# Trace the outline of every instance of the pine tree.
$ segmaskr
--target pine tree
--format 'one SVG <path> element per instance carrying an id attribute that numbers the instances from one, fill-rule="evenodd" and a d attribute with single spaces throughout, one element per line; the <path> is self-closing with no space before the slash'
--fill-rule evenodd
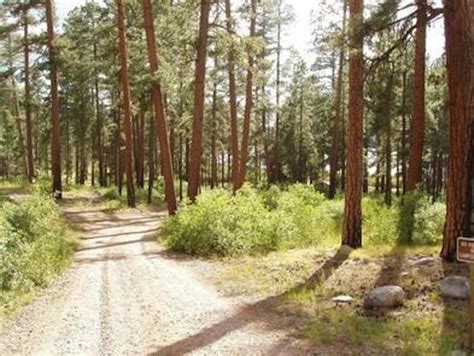
<path id="1" fill-rule="evenodd" d="M 135 197 L 133 168 L 133 152 L 132 129 L 132 116 L 129 80 L 128 71 L 127 44 L 126 37 L 126 30 L 124 8 L 123 0 L 116 0 L 117 10 L 117 25 L 119 33 L 119 48 L 121 67 L 120 76 L 122 91 L 123 119 L 123 127 L 125 138 L 126 149 L 125 150 L 125 170 L 127 182 L 127 199 L 129 207 L 136 207 Z"/>
<path id="2" fill-rule="evenodd" d="M 474 7 L 468 0 L 445 0 L 445 20 L 447 65 L 449 94 L 449 152 L 447 192 L 447 213 L 445 234 L 441 256 L 448 260 L 454 260 L 456 252 L 456 242 L 458 237 L 471 234 L 470 230 L 472 202 L 472 169 L 474 160 L 472 143 L 473 105 L 474 69 L 474 39 L 472 35 L 474 32 L 472 18 Z"/>
<path id="3" fill-rule="evenodd" d="M 165 180 L 165 188 L 169 214 L 171 215 L 175 214 L 177 207 L 174 185 L 174 180 L 172 159 L 168 137 L 164 110 L 162 102 L 161 87 L 159 83 L 153 82 L 152 96 L 155 112 L 156 127 L 158 132 L 162 165 L 162 170 Z M 142 0 L 143 14 L 145 22 L 145 30 L 147 39 L 148 53 L 151 74 L 154 75 L 158 69 L 158 60 L 155 45 L 156 41 L 155 38 L 153 21 L 151 0 Z"/>
<path id="4" fill-rule="evenodd" d="M 200 13 L 199 34 L 197 44 L 197 55 L 195 73 L 194 102 L 194 110 L 192 130 L 192 138 L 189 169 L 188 174 L 188 195 L 191 201 L 195 200 L 198 193 L 200 183 L 201 163 L 203 148 L 203 131 L 204 109 L 205 88 L 206 66 L 208 30 L 209 28 L 209 17 L 211 4 L 211 0 L 201 0 Z"/>
<path id="5" fill-rule="evenodd" d="M 349 113 L 347 146 L 351 148 L 347 154 L 347 168 L 344 215 L 342 244 L 357 248 L 362 246 L 362 216 L 361 207 L 363 176 L 362 172 L 363 168 L 363 130 L 364 74 L 363 51 L 363 0 L 349 0 L 349 10 L 350 18 L 349 22 L 350 34 L 350 39 L 349 48 L 350 52 L 349 63 Z"/>
<path id="6" fill-rule="evenodd" d="M 58 77 L 57 58 L 53 17 L 53 7 L 52 0 L 46 0 L 46 14 L 50 67 L 51 95 L 51 107 L 52 129 L 51 152 L 51 157 L 53 181 L 53 191 L 56 199 L 62 199 L 62 187 L 61 164 L 61 150 L 60 135 L 61 131 L 60 122 L 60 114 L 58 88 Z"/>

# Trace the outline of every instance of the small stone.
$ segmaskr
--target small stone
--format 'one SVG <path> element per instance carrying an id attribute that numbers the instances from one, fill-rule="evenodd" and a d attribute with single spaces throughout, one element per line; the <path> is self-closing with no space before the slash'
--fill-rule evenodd
<path id="1" fill-rule="evenodd" d="M 405 293 L 400 286 L 384 286 L 373 289 L 368 295 L 365 300 L 364 305 L 367 308 L 394 308 L 403 305 L 405 298 Z"/>
<path id="2" fill-rule="evenodd" d="M 456 350 L 452 352 L 451 355 L 452 356 L 467 356 L 467 352 L 460 350 Z"/>
<path id="3" fill-rule="evenodd" d="M 441 283 L 441 293 L 443 297 L 451 298 L 456 299 L 469 299 L 469 283 L 466 277 L 458 276 L 451 276 L 445 278 Z"/>
<path id="4" fill-rule="evenodd" d="M 424 257 L 422 258 L 417 260 L 412 263 L 413 266 L 418 267 L 427 266 L 435 263 L 435 261 L 436 261 L 434 257 Z"/>
<path id="5" fill-rule="evenodd" d="M 341 296 L 337 296 L 333 298 L 332 297 L 332 301 L 336 303 L 350 303 L 354 300 L 353 299 L 351 296 L 343 295 L 339 295 Z"/>

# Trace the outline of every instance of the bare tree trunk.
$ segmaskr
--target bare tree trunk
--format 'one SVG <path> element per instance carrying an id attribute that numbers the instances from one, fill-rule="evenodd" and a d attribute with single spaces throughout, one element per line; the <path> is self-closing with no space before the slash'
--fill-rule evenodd
<path id="1" fill-rule="evenodd" d="M 282 169 L 280 159 L 280 96 L 281 74 L 281 19 L 281 12 L 282 2 L 283 1 L 279 0 L 278 5 L 278 12 L 277 35 L 277 43 L 276 78 L 276 110 L 275 133 L 274 156 L 272 161 L 273 165 L 272 171 L 273 169 L 272 177 L 273 181 L 271 183 L 281 180 L 282 173 Z"/>
<path id="2" fill-rule="evenodd" d="M 53 186 L 54 195 L 56 199 L 62 199 L 61 163 L 61 158 L 60 135 L 61 131 L 60 124 L 59 99 L 58 90 L 58 76 L 55 37 L 54 30 L 53 13 L 52 0 L 45 0 L 46 8 L 47 29 L 48 39 L 48 46 L 50 62 L 51 97 L 52 112 L 52 130 L 51 153 L 52 164 Z"/>
<path id="3" fill-rule="evenodd" d="M 337 173 L 339 166 L 340 139 L 341 133 L 342 107 L 342 103 L 344 67 L 344 56 L 345 48 L 342 44 L 339 54 L 339 64 L 336 88 L 335 105 L 335 116 L 332 135 L 332 141 L 330 161 L 330 171 L 329 192 L 328 196 L 330 200 L 335 197 L 337 184 Z M 346 22 L 347 2 L 344 0 L 342 28 L 342 33 L 345 34 L 346 28 Z"/>
<path id="4" fill-rule="evenodd" d="M 97 64 L 98 59 L 97 48 L 97 40 L 94 36 L 93 43 L 94 73 L 94 96 L 95 104 L 96 126 L 96 134 L 97 156 L 98 162 L 99 184 L 101 187 L 105 187 L 107 185 L 104 164 L 103 134 L 103 122 L 101 112 L 100 103 L 99 80 L 99 74 Z M 92 19 L 92 23 L 94 35 L 95 37 L 95 14 L 93 14 Z"/>
<path id="5" fill-rule="evenodd" d="M 148 166 L 149 170 L 148 185 L 148 204 L 152 204 L 153 193 L 153 189 L 155 178 L 155 155 L 154 155 L 156 143 L 155 136 L 156 138 L 156 125 L 153 117 L 151 117 L 149 125 L 148 158 Z"/>
<path id="6" fill-rule="evenodd" d="M 246 83 L 246 100 L 244 114 L 244 122 L 242 138 L 241 154 L 239 176 L 237 189 L 241 188 L 245 181 L 247 172 L 247 164 L 249 152 L 250 132 L 250 128 L 253 105 L 253 75 L 255 59 L 251 48 L 248 48 L 248 65 Z M 251 0 L 251 9 L 250 32 L 250 38 L 254 38 L 256 29 L 256 20 L 257 12 L 256 14 L 257 0 Z"/>
<path id="7" fill-rule="evenodd" d="M 402 189 L 404 195 L 407 190 L 407 124 L 406 95 L 407 83 L 406 85 L 407 79 L 407 71 L 404 71 L 402 81 L 402 128 L 401 147 L 402 155 L 401 153 L 402 163 Z"/>
<path id="8" fill-rule="evenodd" d="M 362 246 L 362 221 L 361 206 L 363 178 L 363 125 L 364 73 L 363 50 L 363 40 L 364 38 L 362 26 L 363 20 L 363 0 L 349 0 L 350 26 L 351 31 L 350 40 L 349 81 L 350 85 L 349 92 L 349 115 L 347 147 L 350 147 L 347 154 L 347 165 L 343 235 L 342 243 L 351 247 L 357 248 Z"/>
<path id="9" fill-rule="evenodd" d="M 216 188 L 217 184 L 217 154 L 216 150 L 217 138 L 217 80 L 214 80 L 213 86 L 212 105 L 212 111 L 211 115 L 212 119 L 211 145 L 211 188 L 212 189 Z M 218 66 L 217 56 L 215 59 L 215 65 L 216 71 Z"/>
<path id="10" fill-rule="evenodd" d="M 162 171 L 165 182 L 165 191 L 169 214 L 174 215 L 177 209 L 176 199 L 174 185 L 173 165 L 166 124 L 165 114 L 162 101 L 161 87 L 158 83 L 154 83 L 152 91 L 155 114 L 156 126 L 158 132 L 162 166 Z M 143 0 L 142 2 L 145 24 L 145 28 L 150 66 L 150 73 L 155 74 L 158 69 L 159 63 L 155 45 L 156 41 L 155 38 L 152 14 L 152 6 L 150 0 Z"/>
<path id="11" fill-rule="evenodd" d="M 198 48 L 197 55 L 195 74 L 194 103 L 194 108 L 193 127 L 190 159 L 190 163 L 188 179 L 188 195 L 191 201 L 195 201 L 197 194 L 198 194 L 201 162 L 203 149 L 203 128 L 204 110 L 205 88 L 206 64 L 207 44 L 209 24 L 209 19 L 211 0 L 201 0 L 201 6 L 199 32 L 197 47 Z"/>
<path id="12" fill-rule="evenodd" d="M 237 188 L 238 184 L 240 166 L 239 161 L 240 157 L 239 156 L 238 130 L 237 117 L 237 101 L 236 90 L 235 67 L 235 56 L 233 43 L 232 42 L 228 55 L 228 65 L 229 87 L 229 100 L 230 106 L 231 128 L 231 141 L 232 163 L 232 179 L 234 192 Z M 234 31 L 233 21 L 231 13 L 231 7 L 230 0 L 225 0 L 226 21 L 227 31 L 229 35 L 233 35 Z"/>
<path id="13" fill-rule="evenodd" d="M 29 59 L 29 43 L 28 28 L 29 30 L 28 21 L 28 8 L 25 6 L 23 13 L 23 37 L 24 45 L 23 43 L 24 54 L 25 98 L 25 108 L 26 130 L 26 148 L 27 154 L 28 176 L 29 181 L 32 182 L 35 176 L 33 154 L 32 126 L 31 111 L 31 93 Z M 53 36 L 54 39 L 54 33 Z"/>
<path id="14" fill-rule="evenodd" d="M 132 116 L 130 92 L 130 88 L 128 74 L 128 64 L 127 51 L 126 32 L 124 8 L 123 0 L 116 0 L 117 8 L 117 23 L 119 34 L 119 49 L 121 69 L 121 79 L 123 107 L 123 127 L 125 138 L 125 170 L 127 182 L 127 201 L 129 207 L 136 207 L 133 171 L 133 154 L 132 121 Z"/>
<path id="15" fill-rule="evenodd" d="M 386 178 L 385 187 L 385 202 L 389 207 L 392 203 L 392 135 L 391 112 L 392 99 L 393 81 L 393 69 L 391 69 L 391 73 L 389 75 L 385 93 L 386 97 L 385 107 L 387 120 L 386 135 L 385 152 L 386 156 L 385 160 L 386 168 L 385 174 Z"/>
<path id="16" fill-rule="evenodd" d="M 456 242 L 458 237 L 469 234 L 472 203 L 469 193 L 472 189 L 471 177 L 473 158 L 473 117 L 474 97 L 473 93 L 474 85 L 474 45 L 472 23 L 470 16 L 469 2 L 465 0 L 445 0 L 445 23 L 447 63 L 449 98 L 449 151 L 447 195 L 447 213 L 445 233 L 441 255 L 444 259 L 454 260 L 456 253 Z M 471 17 L 474 12 L 474 5 L 471 9 Z"/>
<path id="17" fill-rule="evenodd" d="M 422 160 L 424 140 L 425 114 L 425 75 L 426 37 L 427 15 L 427 0 L 417 0 L 418 11 L 416 37 L 415 40 L 415 56 L 414 89 L 413 106 L 414 112 L 411 143 L 407 187 L 407 191 L 415 190 L 422 179 Z"/>
<path id="18" fill-rule="evenodd" d="M 20 108 L 17 90 L 17 86 L 14 75 L 13 55 L 11 38 L 11 34 L 8 32 L 8 60 L 11 73 L 12 97 L 13 104 L 12 102 L 15 118 L 15 122 L 18 133 L 19 147 L 21 156 L 23 161 L 25 177 L 30 180 L 29 170 L 28 163 L 29 163 L 27 155 L 25 148 L 25 142 L 21 122 L 21 117 Z"/>

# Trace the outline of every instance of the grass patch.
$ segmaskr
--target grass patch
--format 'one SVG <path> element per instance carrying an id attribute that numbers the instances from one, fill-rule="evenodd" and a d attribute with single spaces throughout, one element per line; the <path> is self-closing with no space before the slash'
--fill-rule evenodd
<path id="1" fill-rule="evenodd" d="M 438 315 L 391 317 L 380 318 L 363 315 L 359 312 L 345 308 L 335 308 L 331 309 L 320 309 L 316 310 L 316 316 L 307 328 L 307 335 L 318 344 L 328 346 L 339 346 L 343 345 L 351 349 L 381 354 L 424 355 L 432 355 L 437 354 L 446 355 L 461 345 L 463 339 L 462 332 L 464 328 L 458 329 L 458 332 L 450 332 L 446 333 L 442 326 L 442 321 Z M 465 317 L 460 320 L 467 321 Z"/>

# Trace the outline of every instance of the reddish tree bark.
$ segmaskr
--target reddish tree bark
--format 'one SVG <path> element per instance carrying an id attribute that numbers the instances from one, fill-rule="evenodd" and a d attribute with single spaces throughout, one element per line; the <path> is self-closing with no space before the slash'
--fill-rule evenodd
<path id="1" fill-rule="evenodd" d="M 418 11 L 417 20 L 417 26 L 415 38 L 414 88 L 413 107 L 413 120 L 411 144 L 407 182 L 407 191 L 415 190 L 417 186 L 422 180 L 422 160 L 424 141 L 425 113 L 425 75 L 426 37 L 427 15 L 427 0 L 417 0 Z"/>
<path id="2" fill-rule="evenodd" d="M 124 8 L 123 0 L 116 0 L 117 8 L 117 23 L 119 35 L 119 52 L 121 68 L 120 74 L 122 90 L 123 110 L 123 127 L 125 138 L 125 171 L 127 183 L 127 201 L 129 207 L 135 207 L 136 204 L 135 199 L 134 178 L 133 171 L 133 149 L 132 126 L 132 113 L 131 106 L 130 89 L 128 73 L 127 43 L 126 40 L 126 30 Z"/>
<path id="3" fill-rule="evenodd" d="M 347 153 L 347 166 L 345 190 L 345 202 L 342 244 L 357 248 L 362 246 L 362 224 L 361 204 L 363 184 L 363 107 L 364 73 L 363 50 L 363 0 L 349 0 L 350 26 L 351 32 L 350 36 L 349 79 L 349 107 L 348 130 L 347 147 L 350 148 Z"/>
<path id="4" fill-rule="evenodd" d="M 211 0 L 201 0 L 201 5 L 199 31 L 197 46 L 197 55 L 195 72 L 194 105 L 193 127 L 190 157 L 190 161 L 188 175 L 188 195 L 191 201 L 195 201 L 199 189 L 201 161 L 203 149 L 203 130 L 204 110 L 205 88 L 206 65 L 207 45 Z"/>
<path id="5" fill-rule="evenodd" d="M 54 29 L 52 0 L 45 0 L 46 10 L 47 34 L 50 65 L 51 97 L 52 129 L 51 154 L 52 164 L 53 188 L 54 196 L 58 199 L 62 199 L 61 161 L 60 132 L 61 131 L 60 124 L 59 99 L 58 90 L 58 76 L 55 39 Z"/>
<path id="6" fill-rule="evenodd" d="M 174 181 L 172 157 L 169 142 L 164 109 L 162 99 L 161 87 L 159 83 L 154 82 L 152 92 L 155 114 L 156 126 L 158 134 L 161 155 L 162 171 L 165 182 L 165 191 L 169 215 L 175 214 L 177 207 L 174 185 Z M 155 44 L 156 43 L 152 15 L 152 6 L 150 0 L 143 0 L 142 2 L 146 36 L 149 61 L 150 65 L 150 72 L 154 75 L 158 69 L 159 64 Z"/>
<path id="7" fill-rule="evenodd" d="M 472 203 L 469 193 L 471 184 L 473 141 L 472 128 L 473 124 L 474 84 L 473 54 L 474 48 L 472 36 L 472 24 L 469 13 L 469 0 L 445 0 L 445 23 L 447 64 L 449 97 L 449 153 L 447 187 L 447 213 L 445 234 L 441 256 L 448 260 L 454 260 L 456 252 L 456 239 L 469 232 Z"/>

